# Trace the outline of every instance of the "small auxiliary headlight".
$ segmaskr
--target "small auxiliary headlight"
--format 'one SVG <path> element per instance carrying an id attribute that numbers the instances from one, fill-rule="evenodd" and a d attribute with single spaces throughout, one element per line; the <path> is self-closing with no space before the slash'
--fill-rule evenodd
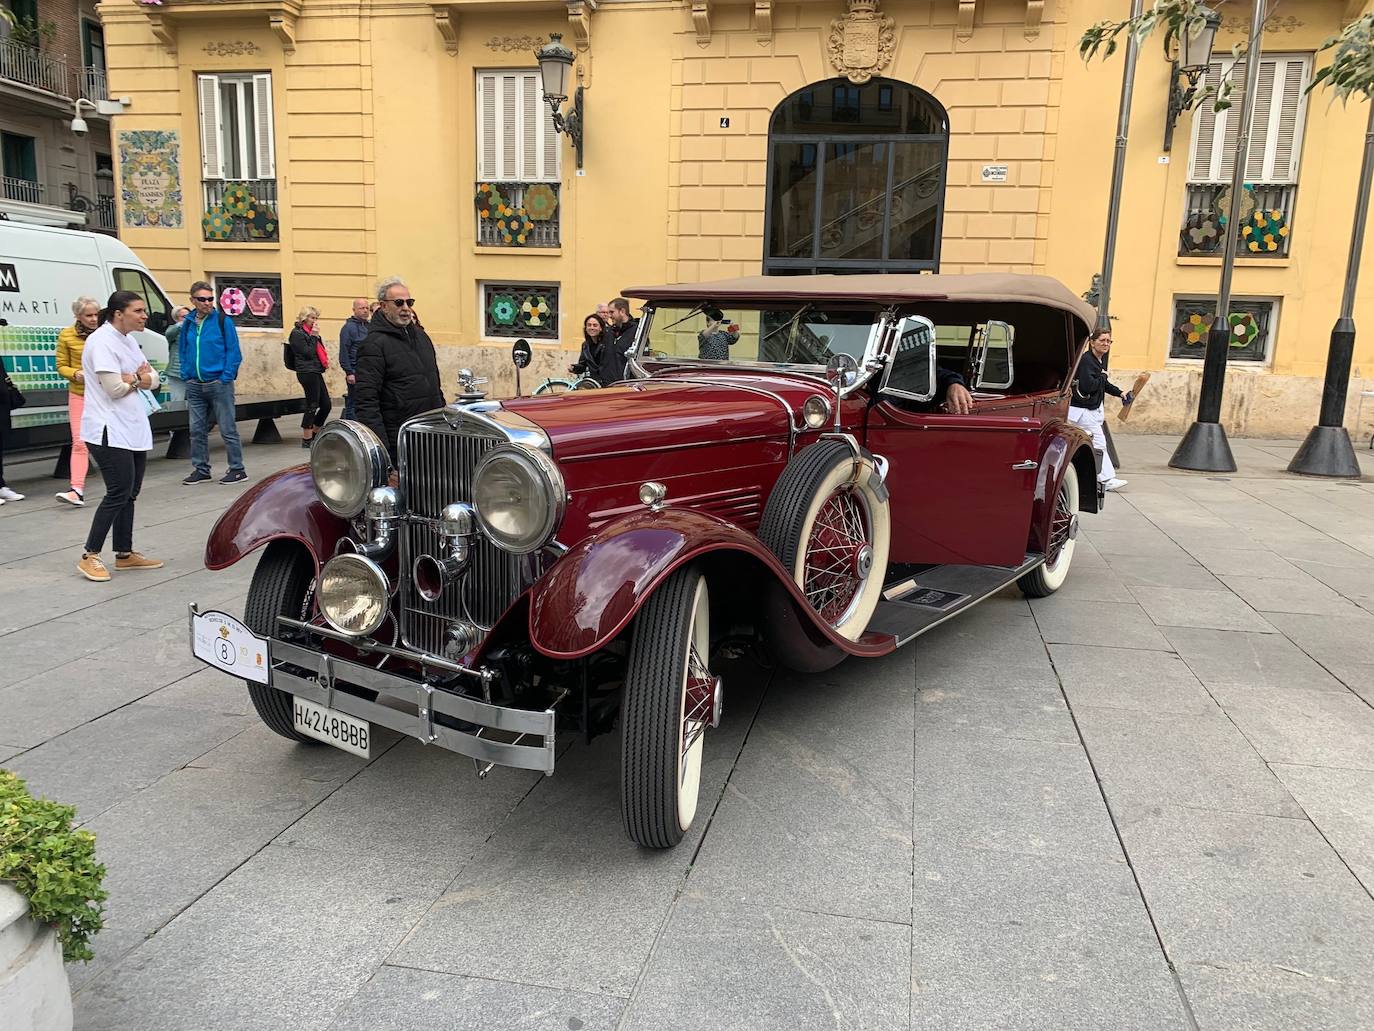
<path id="1" fill-rule="evenodd" d="M 818 429 L 823 427 L 829 422 L 832 412 L 829 400 L 819 395 L 810 395 L 804 402 L 802 408 L 803 419 L 807 427 L 811 429 Z"/>

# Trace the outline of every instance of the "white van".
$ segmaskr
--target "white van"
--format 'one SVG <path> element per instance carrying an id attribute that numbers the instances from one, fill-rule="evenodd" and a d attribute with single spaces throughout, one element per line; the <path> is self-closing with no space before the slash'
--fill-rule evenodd
<path id="1" fill-rule="evenodd" d="M 149 362 L 165 379 L 161 400 L 180 400 L 184 395 L 184 382 L 166 375 L 170 357 L 165 333 L 174 307 L 141 260 L 121 241 L 108 235 L 4 221 L 0 221 L 0 321 L 0 356 L 21 392 L 65 390 L 68 384 L 56 371 L 56 343 L 59 330 L 75 322 L 70 304 L 82 295 L 94 297 L 103 306 L 114 290 L 130 290 L 144 297 L 150 315 L 146 329 L 135 335 Z"/>

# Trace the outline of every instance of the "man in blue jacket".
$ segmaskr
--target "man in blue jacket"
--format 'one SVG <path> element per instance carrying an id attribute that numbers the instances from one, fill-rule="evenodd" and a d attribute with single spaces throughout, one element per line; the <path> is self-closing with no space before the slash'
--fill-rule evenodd
<path id="1" fill-rule="evenodd" d="M 356 418 L 354 403 L 354 385 L 356 381 L 356 364 L 358 347 L 368 335 L 371 312 L 368 300 L 364 298 L 356 298 L 352 304 L 352 315 L 343 325 L 340 333 L 339 350 L 339 365 L 345 374 L 347 385 L 343 418 L 351 420 Z"/>
<path id="2" fill-rule="evenodd" d="M 218 482 L 229 484 L 247 480 L 241 441 L 237 430 L 234 383 L 243 358 L 234 322 L 216 307 L 212 286 L 204 281 L 193 283 L 190 296 L 195 308 L 184 320 L 177 341 L 181 374 L 185 381 L 189 418 L 193 470 L 182 482 L 187 485 L 211 481 L 209 458 L 208 423 L 212 410 L 225 446 L 229 463 L 228 473 Z"/>

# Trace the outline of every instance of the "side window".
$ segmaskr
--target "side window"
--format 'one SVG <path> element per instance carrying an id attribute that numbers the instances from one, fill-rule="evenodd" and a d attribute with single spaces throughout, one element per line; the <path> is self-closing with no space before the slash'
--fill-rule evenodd
<path id="1" fill-rule="evenodd" d="M 896 345 L 893 351 L 888 373 L 882 387 L 883 391 L 914 400 L 931 400 L 935 391 L 934 326 L 928 321 L 918 317 L 907 317 L 898 324 Z"/>
<path id="2" fill-rule="evenodd" d="M 113 273 L 116 289 L 131 291 L 138 294 L 144 299 L 149 315 L 147 328 L 159 333 L 164 333 L 169 326 L 171 310 L 170 304 L 155 283 L 141 270 L 122 268 L 116 268 Z"/>
<path id="3" fill-rule="evenodd" d="M 1014 378 L 1012 345 L 1014 337 L 1013 327 L 1004 321 L 989 321 L 979 329 L 979 347 L 974 385 L 976 389 L 1003 390 L 1011 386 Z"/>

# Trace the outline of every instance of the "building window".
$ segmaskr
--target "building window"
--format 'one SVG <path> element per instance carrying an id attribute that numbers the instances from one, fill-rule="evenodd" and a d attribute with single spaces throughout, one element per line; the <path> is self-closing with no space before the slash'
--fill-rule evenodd
<path id="1" fill-rule="evenodd" d="M 14 133 L 0 132 L 0 198 L 37 204 L 43 201 L 43 189 L 38 179 L 36 142 L 34 138 Z"/>
<path id="2" fill-rule="evenodd" d="M 798 274 L 822 272 L 906 272 L 938 269 L 949 126 L 943 108 L 926 92 L 893 80 L 874 80 L 859 87 L 846 81 L 816 84 L 790 96 L 774 111 L 770 125 L 768 187 L 764 265 L 767 274 Z"/>
<path id="3" fill-rule="evenodd" d="M 1270 342 L 1276 326 L 1277 301 L 1262 299 L 1233 299 L 1230 306 L 1231 341 L 1227 356 L 1228 362 L 1265 362 L 1270 354 Z M 1174 318 L 1169 358 L 1174 359 L 1202 359 L 1216 308 L 1216 298 L 1176 297 L 1174 303 Z"/>
<path id="4" fill-rule="evenodd" d="M 1311 75 L 1311 55 L 1266 55 L 1261 58 L 1258 89 L 1246 165 L 1246 182 L 1238 227 L 1238 253 L 1243 256 L 1287 257 L 1291 237 L 1306 101 L 1305 91 Z M 1204 100 L 1194 114 L 1187 189 L 1178 254 L 1183 257 L 1220 253 L 1224 246 L 1224 233 L 1230 207 L 1230 191 L 1238 126 L 1238 106 L 1216 113 L 1210 101 Z M 1229 77 L 1237 94 L 1245 89 L 1245 64 L 1230 58 L 1213 62 L 1203 83 L 1217 83 Z"/>
<path id="5" fill-rule="evenodd" d="M 81 26 L 83 57 L 83 64 L 80 77 L 81 95 L 87 99 L 99 101 L 108 99 L 104 35 L 102 25 L 87 19 L 82 19 Z"/>
<path id="6" fill-rule="evenodd" d="M 478 243 L 487 246 L 557 247 L 560 243 L 561 199 L 561 151 L 559 135 L 553 125 L 551 111 L 543 101 L 538 71 L 478 71 L 476 79 L 477 172 L 475 200 Z"/>
<path id="7" fill-rule="evenodd" d="M 212 274 L 211 279 L 219 308 L 232 317 L 238 328 L 267 329 L 282 329 L 285 325 L 281 279 L 278 274 Z"/>
<path id="8" fill-rule="evenodd" d="M 204 239 L 211 241 L 277 241 L 279 228 L 274 139 L 271 75 L 264 73 L 225 75 L 201 75 L 197 76 L 204 212 L 202 220 Z"/>
<path id="9" fill-rule="evenodd" d="M 559 289 L 558 284 L 487 282 L 481 284 L 481 300 L 483 308 L 483 336 L 490 338 L 521 338 L 557 340 L 559 336 Z"/>

